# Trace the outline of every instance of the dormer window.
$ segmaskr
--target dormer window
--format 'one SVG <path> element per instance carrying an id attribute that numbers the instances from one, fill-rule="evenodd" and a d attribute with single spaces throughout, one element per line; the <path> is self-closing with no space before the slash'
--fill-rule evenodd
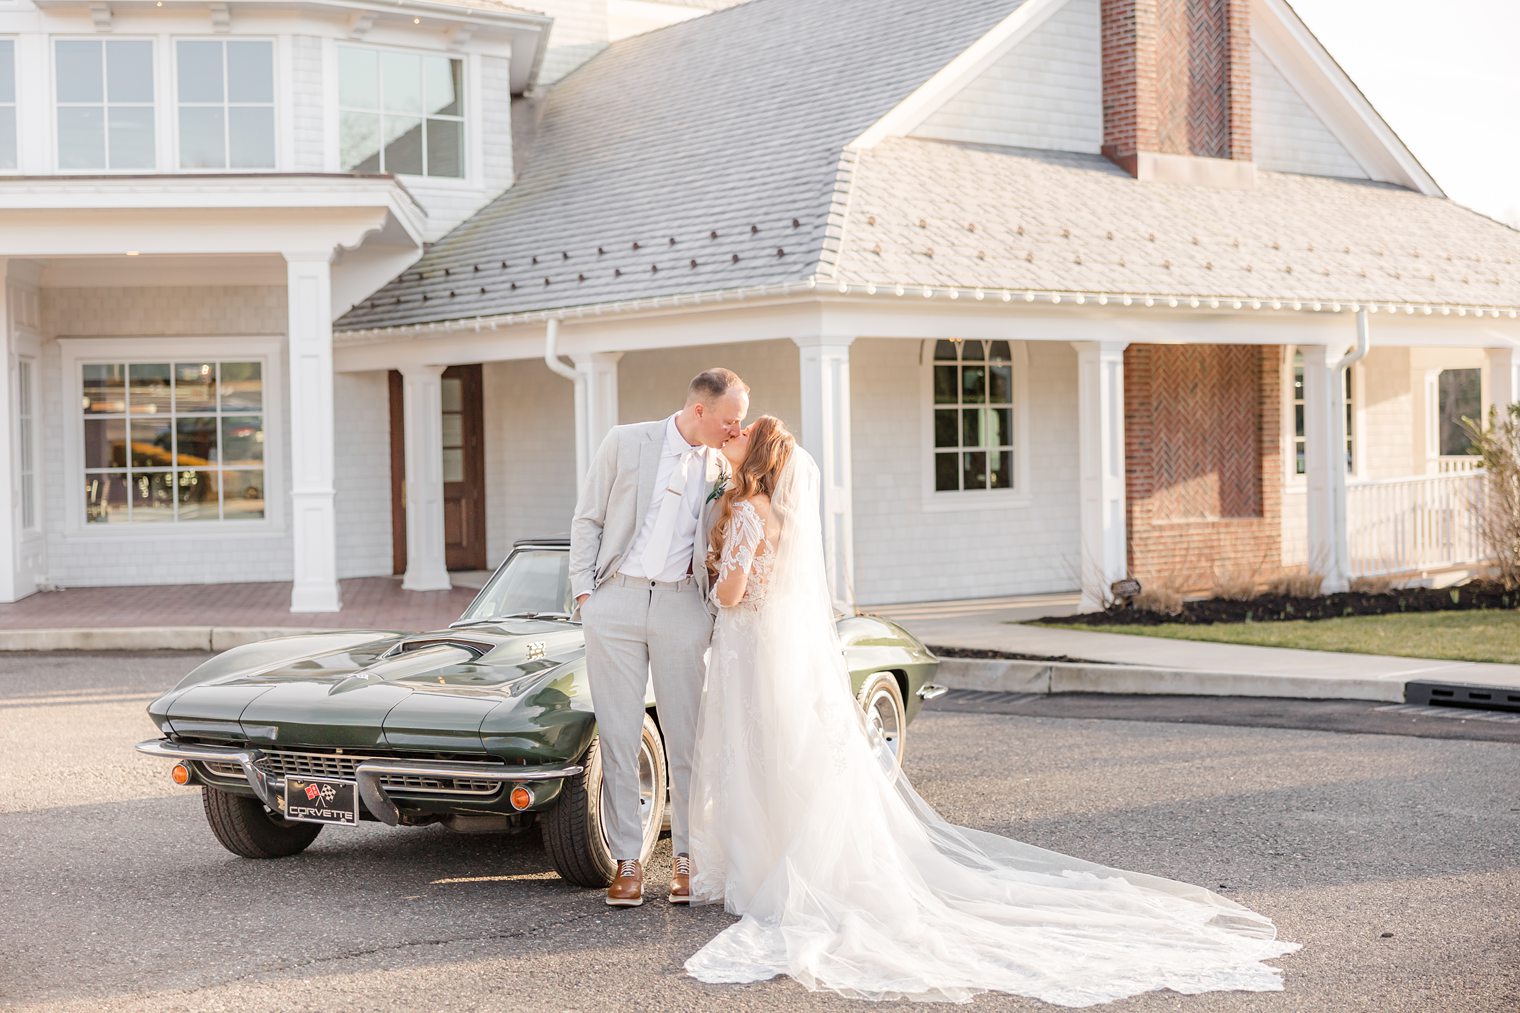
<path id="1" fill-rule="evenodd" d="M 341 160 L 345 171 L 457 178 L 465 176 L 463 69 L 462 60 L 445 56 L 343 45 L 339 50 L 339 107 Z"/>
<path id="2" fill-rule="evenodd" d="M 275 167 L 275 128 L 272 42 L 255 40 L 180 40 L 176 42 L 176 64 L 179 167 L 183 169 L 271 169 Z"/>
<path id="3" fill-rule="evenodd" d="M 152 170 L 155 166 L 153 42 L 146 40 L 104 40 L 60 39 L 55 44 L 55 92 L 57 99 L 58 167 L 65 170 Z"/>

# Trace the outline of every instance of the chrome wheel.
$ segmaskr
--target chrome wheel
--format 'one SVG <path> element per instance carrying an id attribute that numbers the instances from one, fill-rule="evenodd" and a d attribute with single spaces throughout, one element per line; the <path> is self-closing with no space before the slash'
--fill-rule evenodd
<path id="1" fill-rule="evenodd" d="M 862 687 L 859 698 L 866 717 L 868 727 L 873 733 L 873 737 L 878 736 L 899 766 L 902 762 L 905 745 L 905 736 L 907 721 L 905 706 L 895 676 L 890 673 L 877 673 L 867 678 Z"/>

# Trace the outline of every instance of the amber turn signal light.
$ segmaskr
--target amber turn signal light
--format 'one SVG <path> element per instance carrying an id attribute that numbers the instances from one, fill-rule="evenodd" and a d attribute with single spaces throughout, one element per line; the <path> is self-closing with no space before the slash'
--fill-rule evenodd
<path id="1" fill-rule="evenodd" d="M 171 778 L 176 785 L 185 785 L 189 783 L 190 779 L 190 771 L 186 764 L 182 763 L 176 763 L 171 770 Z"/>
<path id="2" fill-rule="evenodd" d="M 525 810 L 532 804 L 534 796 L 530 789 L 524 786 L 517 786 L 510 792 L 510 801 L 513 807 L 518 810 Z"/>

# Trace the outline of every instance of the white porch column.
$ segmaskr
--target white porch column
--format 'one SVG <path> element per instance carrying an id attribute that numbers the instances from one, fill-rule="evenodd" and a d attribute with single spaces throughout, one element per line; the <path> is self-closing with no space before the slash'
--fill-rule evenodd
<path id="1" fill-rule="evenodd" d="M 446 563 L 446 545 L 443 510 L 443 493 L 441 377 L 445 366 L 413 365 L 401 367 L 403 400 L 403 431 L 405 470 L 406 569 L 402 583 L 403 589 L 419 591 L 450 589 L 451 585 Z"/>
<path id="2" fill-rule="evenodd" d="M 1485 406 L 1483 423 L 1487 423 L 1488 406 L 1497 407 L 1502 414 L 1510 403 L 1520 402 L 1520 348 L 1511 346 L 1503 348 L 1490 348 L 1486 350 L 1487 360 L 1487 385 L 1489 393 L 1488 402 Z"/>
<path id="3" fill-rule="evenodd" d="M 619 407 L 618 396 L 618 363 L 623 353 L 617 352 L 597 352 L 572 356 L 575 373 L 574 389 L 575 407 L 577 482 L 583 479 L 597 450 L 611 428 L 617 424 Z"/>
<path id="4" fill-rule="evenodd" d="M 1336 369 L 1342 351 L 1324 346 L 1300 346 L 1304 365 L 1305 451 L 1308 569 L 1323 576 L 1322 592 L 1339 593 L 1349 589 L 1350 573 L 1348 530 L 1346 513 L 1345 384 L 1343 369 Z"/>
<path id="5" fill-rule="evenodd" d="M 336 525 L 334 503 L 334 407 L 332 351 L 331 270 L 332 250 L 286 252 L 287 278 L 291 448 L 291 523 L 293 554 L 292 613 L 339 611 L 340 597 L 336 574 Z"/>
<path id="6" fill-rule="evenodd" d="M 1078 393 L 1081 557 L 1080 563 L 1081 607 L 1084 612 L 1101 609 L 1110 597 L 1111 584 L 1128 576 L 1124 410 L 1124 353 L 1128 342 L 1072 342 L 1078 354 Z"/>
<path id="7" fill-rule="evenodd" d="M 848 612 L 853 609 L 853 538 L 849 348 L 854 338 L 829 336 L 794 339 L 800 348 L 801 444 L 815 459 L 820 470 L 823 533 L 829 583 L 836 606 Z"/>
<path id="8" fill-rule="evenodd" d="M 0 257 L 0 505 L 4 505 L 0 512 L 0 602 L 14 602 L 25 593 L 18 585 L 17 568 L 21 530 L 21 509 L 18 467 L 20 459 L 20 447 L 18 436 L 15 336 L 13 332 L 14 309 L 11 302 L 7 273 L 8 262 Z"/>

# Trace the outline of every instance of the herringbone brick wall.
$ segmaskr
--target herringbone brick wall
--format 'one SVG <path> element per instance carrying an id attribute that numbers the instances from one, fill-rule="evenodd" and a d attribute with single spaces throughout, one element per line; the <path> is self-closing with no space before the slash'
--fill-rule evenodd
<path id="1" fill-rule="evenodd" d="M 1102 0 L 1104 154 L 1123 164 L 1141 151 L 1245 160 L 1251 159 L 1249 0 Z"/>
<path id="2" fill-rule="evenodd" d="M 1267 347 L 1134 345 L 1125 355 L 1126 452 L 1130 571 L 1142 581 L 1179 583 L 1190 589 L 1207 588 L 1218 572 L 1270 574 L 1276 570 L 1281 555 L 1280 482 L 1271 480 L 1280 473 L 1279 350 Z"/>

